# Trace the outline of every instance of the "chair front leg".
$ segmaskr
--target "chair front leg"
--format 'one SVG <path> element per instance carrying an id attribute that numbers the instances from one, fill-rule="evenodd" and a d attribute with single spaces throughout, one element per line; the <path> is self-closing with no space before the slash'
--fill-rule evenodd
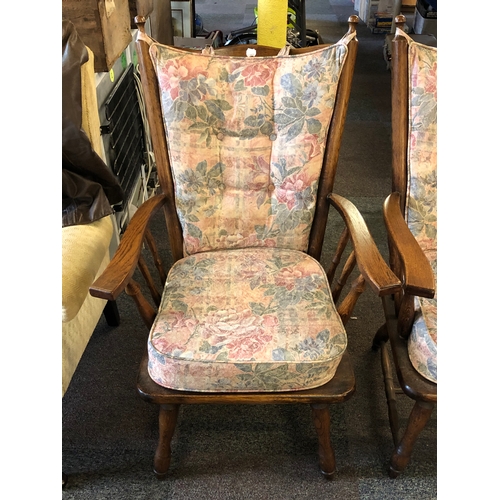
<path id="1" fill-rule="evenodd" d="M 435 403 L 429 403 L 417 400 L 414 405 L 409 418 L 405 433 L 396 449 L 395 449 L 391 458 L 389 474 L 391 478 L 396 478 L 401 474 L 409 462 L 414 445 L 418 437 L 428 421 L 435 406 Z"/>
<path id="2" fill-rule="evenodd" d="M 174 433 L 180 406 L 179 404 L 166 404 L 164 405 L 160 405 L 159 420 L 159 440 L 154 459 L 154 473 L 158 479 L 163 479 L 166 477 L 171 461 L 171 441 Z"/>
<path id="3" fill-rule="evenodd" d="M 322 472 L 325 477 L 329 479 L 333 476 L 336 466 L 334 451 L 331 444 L 330 433 L 330 416 L 329 405 L 325 404 L 312 404 L 313 418 L 314 423 L 318 437 L 319 445 L 318 450 L 320 466 Z"/>

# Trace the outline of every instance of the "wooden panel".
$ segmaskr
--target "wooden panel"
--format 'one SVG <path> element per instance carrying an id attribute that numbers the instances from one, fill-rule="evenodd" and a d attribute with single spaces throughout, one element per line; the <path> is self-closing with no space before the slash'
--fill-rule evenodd
<path id="1" fill-rule="evenodd" d="M 174 45 L 173 36 L 172 21 L 171 0 L 128 0 L 130 8 L 131 24 L 132 29 L 136 29 L 135 16 L 142 16 L 150 19 L 150 36 L 157 41 L 164 44 L 170 45 Z"/>
<path id="2" fill-rule="evenodd" d="M 157 3 L 157 0 L 128 0 L 131 19 L 131 28 L 136 29 L 137 27 L 134 20 L 136 16 L 149 17 L 154 8 L 154 4 Z"/>
<path id="3" fill-rule="evenodd" d="M 173 45 L 172 15 L 171 10 L 171 0 L 153 0 L 153 10 L 150 16 L 150 22 L 151 36 L 160 43 L 169 45 Z"/>
<path id="4" fill-rule="evenodd" d="M 95 72 L 109 71 L 115 62 L 132 40 L 130 26 L 129 0 L 62 0 L 62 17 L 72 22 L 82 40 L 93 52 L 95 56 Z"/>

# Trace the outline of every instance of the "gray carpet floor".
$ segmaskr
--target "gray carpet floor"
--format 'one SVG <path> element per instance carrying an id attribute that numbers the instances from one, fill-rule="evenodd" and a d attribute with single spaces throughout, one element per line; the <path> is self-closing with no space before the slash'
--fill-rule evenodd
<path id="1" fill-rule="evenodd" d="M 331 407 L 331 436 L 337 458 L 337 472 L 332 482 L 323 479 L 317 464 L 317 441 L 308 405 L 262 406 L 192 406 L 182 408 L 172 445 L 173 455 L 170 473 L 165 481 L 158 481 L 153 474 L 152 465 L 157 436 L 157 408 L 141 400 L 136 393 L 136 377 L 148 334 L 129 297 L 122 295 L 117 301 L 122 321 L 119 327 L 111 328 L 101 318 L 62 402 L 62 468 L 69 476 L 69 483 L 62 493 L 62 499 L 239 499 L 402 499 L 429 500 L 437 498 L 437 419 L 435 413 L 419 438 L 410 463 L 403 475 L 393 481 L 388 477 L 387 466 L 392 447 L 382 380 L 379 354 L 371 351 L 371 339 L 383 320 L 381 302 L 368 288 L 361 298 L 348 327 L 348 347 L 355 370 L 357 391 L 349 401 Z M 334 191 L 353 201 L 361 211 L 383 255 L 388 257 L 381 212 L 382 202 L 391 189 L 390 75 L 383 57 L 384 35 L 373 35 L 363 22 L 358 27 L 359 50 Z M 354 12 L 351 0 L 316 0 L 306 3 L 308 27 L 318 29 L 326 42 L 335 42 L 347 29 L 347 17 Z M 226 0 L 196 0 L 196 10 L 202 17 L 205 29 L 220 29 L 224 32 L 251 23 L 255 3 Z M 402 395 L 399 400 L 403 425 L 411 408 L 411 400 Z M 335 233 L 337 221 L 333 218 L 328 230 Z M 168 262 L 168 250 L 162 246 L 161 251 Z"/>

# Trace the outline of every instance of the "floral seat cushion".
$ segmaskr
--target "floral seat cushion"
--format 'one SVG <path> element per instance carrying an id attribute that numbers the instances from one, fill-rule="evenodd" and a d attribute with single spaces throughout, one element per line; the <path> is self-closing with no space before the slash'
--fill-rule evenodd
<path id="1" fill-rule="evenodd" d="M 437 279 L 437 85 L 437 49 L 414 42 L 410 42 L 409 47 L 410 95 L 410 125 L 409 168 L 407 198 L 407 221 L 409 227 L 428 259 Z M 434 299 L 415 298 L 415 319 L 408 345 L 410 359 L 415 369 L 424 377 L 437 383 L 437 290 Z"/>
<path id="2" fill-rule="evenodd" d="M 316 260 L 301 251 L 272 248 L 253 248 L 203 252 L 177 261 L 169 272 L 159 312 L 151 330 L 148 344 L 150 377 L 160 385 L 177 390 L 214 392 L 291 391 L 317 387 L 329 381 L 334 375 L 346 347 L 346 333 L 332 300 L 329 286 L 324 270 Z"/>

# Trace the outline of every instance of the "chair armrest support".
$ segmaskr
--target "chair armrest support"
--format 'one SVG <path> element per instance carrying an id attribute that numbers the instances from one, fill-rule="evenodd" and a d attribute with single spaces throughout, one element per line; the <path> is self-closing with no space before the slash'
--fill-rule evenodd
<path id="1" fill-rule="evenodd" d="M 396 250 L 400 258 L 404 275 L 404 285 L 405 293 L 412 295 L 429 298 L 433 298 L 435 293 L 435 286 L 434 275 L 430 263 L 418 243 L 409 229 L 401 211 L 400 204 L 401 195 L 397 192 L 394 192 L 386 198 L 383 208 L 385 224 L 387 229 L 388 237 L 391 244 Z"/>
<path id="2" fill-rule="evenodd" d="M 338 195 L 332 193 L 327 196 L 329 201 L 339 212 L 349 230 L 356 257 L 356 261 L 359 269 L 365 279 L 379 296 L 383 296 L 396 293 L 401 290 L 401 282 L 385 262 L 379 252 L 362 216 L 354 204 L 348 200 Z"/>
<path id="3" fill-rule="evenodd" d="M 151 218 L 161 207 L 165 205 L 167 198 L 163 193 L 150 198 L 140 206 L 132 218 L 121 240 L 117 250 L 111 261 L 104 271 L 94 283 L 90 286 L 89 291 L 92 296 L 108 300 L 115 300 L 125 288 L 133 274 L 140 256 L 148 224 Z"/>

